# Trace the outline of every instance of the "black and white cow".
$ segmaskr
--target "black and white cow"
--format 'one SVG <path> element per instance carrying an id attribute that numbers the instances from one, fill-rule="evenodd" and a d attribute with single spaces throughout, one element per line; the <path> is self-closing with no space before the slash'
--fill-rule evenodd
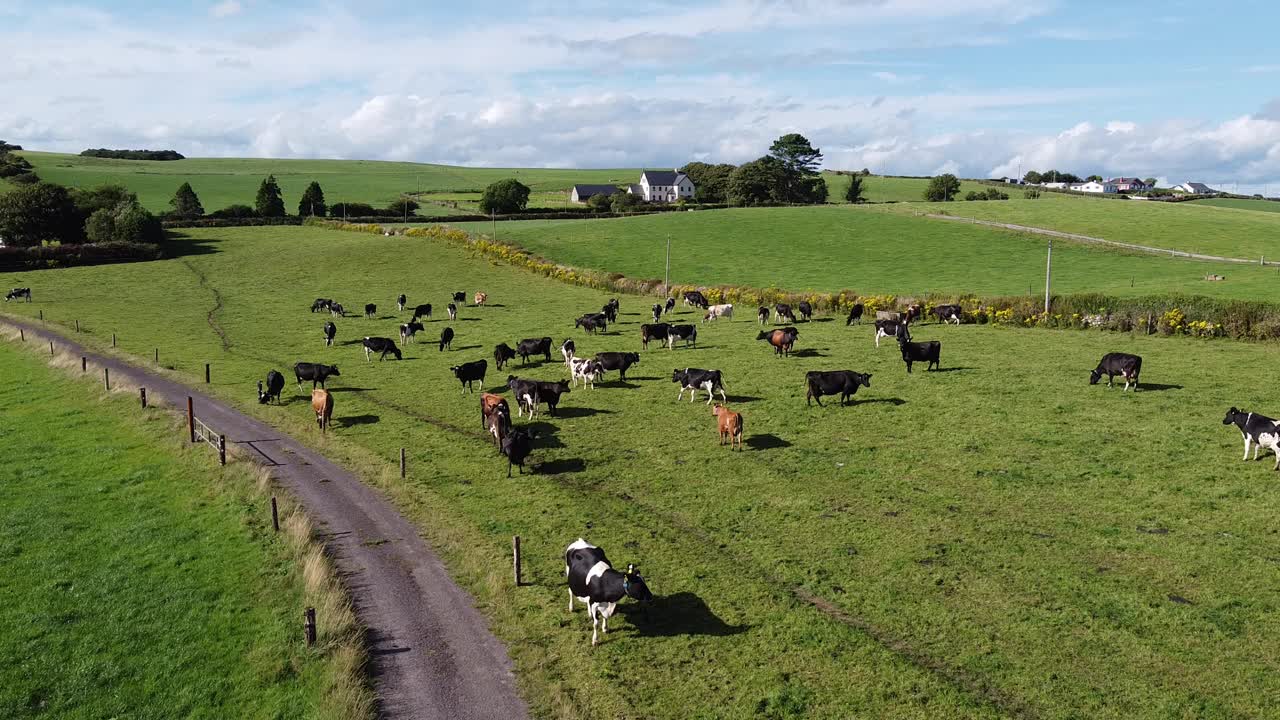
<path id="1" fill-rule="evenodd" d="M 673 349 L 674 343 L 678 340 L 684 341 L 687 347 L 691 343 L 696 347 L 697 333 L 697 326 L 690 324 L 670 325 L 667 338 L 669 349 Z"/>
<path id="2" fill-rule="evenodd" d="M 335 302 L 331 302 L 328 308 L 332 316 L 345 317 L 345 308 L 339 303 Z"/>
<path id="3" fill-rule="evenodd" d="M 1117 352 L 1104 355 L 1095 369 L 1090 373 L 1090 385 L 1096 385 L 1103 375 L 1107 375 L 1108 387 L 1112 387 L 1114 376 L 1119 375 L 1123 377 L 1125 381 L 1124 391 L 1128 391 L 1131 382 L 1136 393 L 1139 387 L 1139 377 L 1142 365 L 1142 357 L 1130 354 Z"/>
<path id="4" fill-rule="evenodd" d="M 659 322 L 651 324 L 642 324 L 641 327 L 642 348 L 647 349 L 650 341 L 656 340 L 660 342 L 666 342 L 669 335 L 670 325 L 666 323 Z"/>
<path id="5" fill-rule="evenodd" d="M 335 376 L 341 376 L 337 366 L 303 362 L 298 362 L 293 366 L 298 387 L 302 390 L 301 383 L 305 380 L 313 381 L 313 390 L 318 385 L 323 388 L 328 377 Z"/>
<path id="6" fill-rule="evenodd" d="M 416 342 L 416 333 L 424 330 L 424 325 L 414 319 L 409 322 L 400 325 L 400 335 L 404 343 L 412 342 Z"/>
<path id="7" fill-rule="evenodd" d="M 605 370 L 601 362 L 592 358 L 574 358 L 570 360 L 571 387 L 575 386 L 578 380 L 582 381 L 584 389 L 588 387 L 594 389 L 594 383 L 603 376 Z"/>
<path id="8" fill-rule="evenodd" d="M 466 302 L 466 291 L 457 291 L 452 294 L 452 299 L 454 303 L 461 304 L 465 306 Z"/>
<path id="9" fill-rule="evenodd" d="M 457 305 L 451 301 L 447 306 L 447 312 L 451 321 L 456 320 L 457 312 Z"/>
<path id="10" fill-rule="evenodd" d="M 581 328 L 592 334 L 597 332 L 606 330 L 608 322 L 606 317 L 602 314 L 597 313 L 582 316 L 575 320 L 575 328 Z"/>
<path id="11" fill-rule="evenodd" d="M 794 323 L 797 321 L 791 306 L 787 304 L 780 303 L 775 305 L 774 309 L 775 315 L 775 321 L 787 321 Z"/>
<path id="12" fill-rule="evenodd" d="M 612 301 L 603 306 L 600 314 L 603 315 L 608 323 L 616 323 L 617 320 L 618 308 L 614 303 L 616 301 Z"/>
<path id="13" fill-rule="evenodd" d="M 487 369 L 487 361 L 483 359 L 465 363 L 458 366 L 453 366 L 450 369 L 463 386 L 463 394 L 469 390 L 473 390 L 472 383 L 479 382 L 481 391 L 483 388 L 483 382 Z"/>
<path id="14" fill-rule="evenodd" d="M 614 613 L 620 601 L 628 596 L 642 603 L 652 602 L 653 596 L 642 577 L 630 564 L 625 574 L 613 569 L 602 550 L 580 538 L 568 546 L 565 553 L 566 576 L 570 595 L 569 606 L 572 613 L 574 598 L 586 604 L 593 628 L 592 645 L 598 644 L 598 631 L 607 635 L 607 621 Z"/>
<path id="15" fill-rule="evenodd" d="M 807 387 L 806 400 L 807 407 L 812 399 L 822 407 L 820 399 L 822 395 L 839 395 L 841 407 L 845 405 L 847 400 L 855 394 L 859 386 L 870 387 L 870 373 L 865 374 L 846 370 L 838 371 L 811 371 L 806 374 L 806 383 Z"/>
<path id="16" fill-rule="evenodd" d="M 540 338 L 529 338 L 518 341 L 515 353 L 520 356 L 523 365 L 527 363 L 528 357 L 536 355 L 543 355 L 547 362 L 551 361 L 552 345 L 552 340 L 549 336 Z"/>
<path id="17" fill-rule="evenodd" d="M 443 352 L 447 348 L 451 349 L 451 343 L 454 338 L 454 331 L 449 326 L 443 329 L 439 342 L 439 351 Z"/>
<path id="18" fill-rule="evenodd" d="M 709 303 L 703 294 L 698 291 L 685 291 L 683 295 L 684 304 L 693 306 L 704 310 L 708 307 Z"/>
<path id="19" fill-rule="evenodd" d="M 412 318 L 411 319 L 415 321 L 421 318 L 431 318 L 432 314 L 432 305 L 429 303 L 425 304 L 421 304 L 415 307 Z"/>
<path id="20" fill-rule="evenodd" d="M 6 302 L 17 299 L 24 299 L 28 303 L 32 302 L 32 293 L 31 288 L 26 287 L 24 288 L 14 288 L 7 293 L 5 300 Z"/>
<path id="21" fill-rule="evenodd" d="M 397 304 L 397 311 L 402 313 L 407 303 L 407 295 L 403 294 L 398 295 L 396 300 Z"/>
<path id="22" fill-rule="evenodd" d="M 712 401 L 714 391 L 719 390 L 723 402 L 728 402 L 722 380 L 722 374 L 720 370 L 706 370 L 694 368 L 673 369 L 672 382 L 681 384 L 681 389 L 677 399 L 682 399 L 684 390 L 689 390 L 691 394 L 691 404 L 696 398 L 697 389 L 704 389 L 708 394 L 708 406 Z"/>
<path id="23" fill-rule="evenodd" d="M 313 303 L 311 307 L 311 312 L 325 311 L 330 309 L 333 301 L 331 299 L 317 298 Z"/>
<path id="24" fill-rule="evenodd" d="M 336 333 L 336 325 L 331 321 L 325 323 L 323 330 L 323 334 L 326 346 L 332 346 Z"/>
<path id="25" fill-rule="evenodd" d="M 669 298 L 665 301 L 664 308 L 664 313 L 670 313 L 674 309 L 676 302 L 674 298 Z"/>
<path id="26" fill-rule="evenodd" d="M 933 315 L 937 318 L 939 322 L 960 325 L 963 312 L 961 306 L 957 304 L 944 304 L 935 306 L 932 310 Z"/>
<path id="27" fill-rule="evenodd" d="M 538 403 L 538 383 L 534 380 L 522 379 L 510 374 L 507 380 L 507 387 L 512 390 L 514 398 L 517 403 L 517 416 L 521 418 L 526 410 L 533 416 Z"/>
<path id="28" fill-rule="evenodd" d="M 394 355 L 397 360 L 402 360 L 402 352 L 396 345 L 392 339 L 381 337 L 364 337 L 362 342 L 367 361 L 371 361 L 371 355 L 376 353 L 380 355 L 380 360 L 384 360 L 388 354 Z"/>
<path id="29" fill-rule="evenodd" d="M 516 356 L 516 352 L 505 343 L 500 343 L 494 347 L 493 355 L 497 369 L 501 370 L 508 361 L 513 360 Z"/>
<path id="30" fill-rule="evenodd" d="M 802 301 L 797 304 L 797 309 L 805 322 L 811 321 L 813 311 L 812 305 L 807 301 Z"/>
<path id="31" fill-rule="evenodd" d="M 766 306 L 759 306 L 757 312 L 758 322 L 762 325 L 767 324 L 771 313 L 770 309 Z"/>
<path id="32" fill-rule="evenodd" d="M 282 391 L 285 385 L 285 379 L 283 375 L 273 369 L 267 373 L 265 390 L 262 382 L 258 382 L 258 398 L 260 404 L 268 404 L 273 397 L 278 405 L 279 404 Z"/>
<path id="33" fill-rule="evenodd" d="M 1252 443 L 1254 454 L 1253 460 L 1257 460 L 1260 449 L 1269 449 L 1276 454 L 1275 470 L 1280 470 L 1280 424 L 1275 419 L 1254 413 L 1250 413 L 1231 407 L 1227 412 L 1223 421 L 1224 425 L 1235 424 L 1241 432 L 1244 442 L 1244 451 L 1243 460 L 1249 460 L 1249 451 Z"/>
<path id="34" fill-rule="evenodd" d="M 372 318 L 376 315 L 377 309 L 377 305 L 373 303 L 367 303 L 364 307 L 364 313 L 366 318 Z"/>
<path id="35" fill-rule="evenodd" d="M 907 372 L 911 374 L 913 362 L 928 362 L 926 370 L 940 369 L 940 341 L 912 342 L 908 341 L 904 333 L 897 336 L 902 358 L 906 365 Z"/>
<path id="36" fill-rule="evenodd" d="M 860 322 L 863 316 L 865 309 L 863 303 L 856 303 L 851 309 L 846 319 L 846 327 L 856 322 Z"/>
<path id="37" fill-rule="evenodd" d="M 559 348 L 563 359 L 565 362 L 567 367 L 570 360 L 576 355 L 576 345 L 572 339 L 566 339 Z"/>
<path id="38" fill-rule="evenodd" d="M 523 474 L 523 466 L 524 462 L 532 450 L 532 442 L 536 436 L 535 431 L 527 429 L 512 429 L 501 441 L 501 453 L 508 457 L 508 477 L 511 478 L 511 469 L 513 465 L 518 466 L 520 474 Z"/>
<path id="39" fill-rule="evenodd" d="M 654 304 L 651 309 L 653 319 L 655 323 L 659 322 L 662 316 L 663 312 L 663 308 L 661 304 Z"/>
<path id="40" fill-rule="evenodd" d="M 880 339 L 890 337 L 897 338 L 901 336 L 910 342 L 911 338 L 908 324 L 901 320 L 889 320 L 877 319 L 875 322 L 875 344 L 878 349 Z"/>
<path id="41" fill-rule="evenodd" d="M 620 374 L 620 379 L 625 380 L 627 371 L 631 366 L 640 362 L 640 354 L 632 352 L 603 352 L 596 354 L 594 359 L 601 363 L 605 371 L 618 371 Z"/>

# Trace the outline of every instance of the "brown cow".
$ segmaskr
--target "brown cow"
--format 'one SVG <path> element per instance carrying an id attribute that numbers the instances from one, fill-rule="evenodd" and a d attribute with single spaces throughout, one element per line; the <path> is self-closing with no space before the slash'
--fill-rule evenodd
<path id="1" fill-rule="evenodd" d="M 718 403 L 713 408 L 712 415 L 718 418 L 719 445 L 723 446 L 727 437 L 732 450 L 736 441 L 738 449 L 742 450 L 742 438 L 744 426 L 742 415 Z"/>
<path id="2" fill-rule="evenodd" d="M 324 389 L 313 389 L 312 398 L 312 407 L 315 412 L 318 425 L 322 432 L 325 432 L 331 421 L 334 405 L 333 397 L 330 392 Z"/>
<path id="3" fill-rule="evenodd" d="M 779 329 L 762 331 L 757 335 L 757 340 L 767 340 L 775 349 L 775 354 L 778 356 L 788 355 L 792 348 L 798 336 L 798 330 L 793 327 L 789 326 Z"/>
<path id="4" fill-rule="evenodd" d="M 473 301 L 475 305 L 482 305 L 486 302 L 487 298 L 487 293 L 477 291 L 474 295 Z"/>
<path id="5" fill-rule="evenodd" d="M 482 416 L 482 427 L 493 437 L 499 448 L 503 439 L 509 431 L 511 426 L 509 415 L 509 406 L 506 400 L 500 395 L 489 393 L 482 393 L 480 400 Z"/>

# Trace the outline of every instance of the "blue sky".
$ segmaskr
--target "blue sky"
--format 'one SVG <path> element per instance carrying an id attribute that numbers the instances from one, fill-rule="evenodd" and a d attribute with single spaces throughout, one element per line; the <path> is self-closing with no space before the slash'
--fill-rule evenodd
<path id="1" fill-rule="evenodd" d="M 826 166 L 903 174 L 1002 175 L 1051 166 L 1076 172 L 1240 183 L 1242 187 L 1280 182 L 1280 54 L 1272 36 L 1280 18 L 1280 2 L 1058 2 L 1054 0 L 817 0 L 682 2 L 403 3 L 386 1 L 273 4 L 251 0 L 182 3 L 92 2 L 69 4 L 0 0 L 0 93 L 0 138 L 35 149 L 77 151 L 89 146 L 166 147 L 194 156 L 350 157 L 500 166 L 675 166 L 694 159 L 738 163 L 758 156 L 783 132 L 801 131 L 827 154 Z"/>

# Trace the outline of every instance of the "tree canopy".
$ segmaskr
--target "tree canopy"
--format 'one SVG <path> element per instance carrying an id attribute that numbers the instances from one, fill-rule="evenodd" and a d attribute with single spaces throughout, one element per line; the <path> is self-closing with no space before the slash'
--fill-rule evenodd
<path id="1" fill-rule="evenodd" d="M 691 162 L 680 168 L 680 172 L 686 174 L 695 185 L 695 201 L 703 203 L 723 203 L 728 201 L 727 192 L 729 176 L 734 171 L 735 166 L 723 163 L 719 164 L 711 164 L 700 162 Z"/>
<path id="2" fill-rule="evenodd" d="M 823 156 L 820 150 L 812 146 L 809 140 L 799 133 L 789 133 L 778 138 L 769 148 L 769 154 L 783 163 L 787 170 L 798 175 L 812 175 L 817 173 Z"/>
<path id="3" fill-rule="evenodd" d="M 480 202 L 480 210 L 484 213 L 508 214 L 523 211 L 527 205 L 531 189 L 512 177 L 492 183 L 485 189 Z"/>
<path id="4" fill-rule="evenodd" d="M 312 216 L 325 217 L 327 210 L 323 191 L 318 182 L 312 181 L 304 191 L 299 203 L 298 215 L 302 217 Z"/>
<path id="5" fill-rule="evenodd" d="M 257 192 L 255 203 L 255 208 L 258 215 L 265 218 L 270 217 L 284 217 L 286 213 L 280 188 L 273 174 L 269 175 L 261 184 Z"/>
<path id="6" fill-rule="evenodd" d="M 84 241 L 84 219 L 66 188 L 53 184 L 41 182 L 17 188 L 0 196 L 0 236 L 7 246 L 39 246 L 45 241 L 56 241 L 64 243 L 78 243 Z"/>
<path id="7" fill-rule="evenodd" d="M 413 215 L 419 207 L 418 203 L 412 199 L 407 197 L 402 197 L 392 202 L 386 209 L 386 214 L 390 216 L 402 216 Z"/>
<path id="8" fill-rule="evenodd" d="M 198 218 L 204 215 L 204 210 L 195 192 L 189 182 L 184 182 L 177 190 L 170 203 L 172 209 L 170 214 L 175 218 L 190 219 Z"/>
<path id="9" fill-rule="evenodd" d="M 958 199 L 957 195 L 960 189 L 960 180 L 950 173 L 945 173 L 932 178 L 924 193 L 924 199 L 931 202 L 952 201 Z"/>
<path id="10" fill-rule="evenodd" d="M 738 205 L 754 205 L 779 202 L 785 202 L 787 167 L 774 156 L 765 156 L 739 166 L 730 174 L 727 186 L 727 195 L 729 202 Z"/>
<path id="11" fill-rule="evenodd" d="M 864 202 L 865 182 L 859 174 L 853 174 L 850 179 L 850 184 L 845 194 L 845 200 L 850 203 L 859 203 Z"/>

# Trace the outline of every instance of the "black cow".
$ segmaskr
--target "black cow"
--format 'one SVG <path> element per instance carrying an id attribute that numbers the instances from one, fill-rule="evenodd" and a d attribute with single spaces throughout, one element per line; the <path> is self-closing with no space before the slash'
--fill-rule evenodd
<path id="1" fill-rule="evenodd" d="M 501 444 L 501 453 L 508 457 L 508 477 L 511 478 L 511 467 L 514 465 L 519 467 L 519 472 L 523 475 L 523 463 L 532 450 L 532 442 L 536 435 L 534 431 L 526 429 L 514 429 L 504 437 Z"/>
<path id="2" fill-rule="evenodd" d="M 371 318 L 375 316 L 377 311 L 377 305 L 373 303 L 367 303 L 364 307 L 364 311 L 366 318 Z"/>
<path id="3" fill-rule="evenodd" d="M 544 356 L 545 361 L 551 361 L 552 344 L 552 340 L 549 336 L 537 339 L 530 338 L 519 341 L 515 353 L 521 357 L 522 365 L 526 364 L 528 357 L 540 354 Z"/>
<path id="4" fill-rule="evenodd" d="M 770 309 L 766 306 L 759 306 L 757 312 L 758 320 L 761 325 L 766 324 L 770 316 Z"/>
<path id="5" fill-rule="evenodd" d="M 956 304 L 944 304 L 935 306 L 932 310 L 932 314 L 937 318 L 939 322 L 948 323 L 961 324 L 962 316 L 962 309 L 960 305 Z"/>
<path id="6" fill-rule="evenodd" d="M 1274 469 L 1280 470 L 1280 427 L 1275 419 L 1254 413 L 1250 413 L 1231 407 L 1227 412 L 1223 421 L 1224 425 L 1235 424 L 1241 432 L 1244 442 L 1244 453 L 1243 460 L 1248 460 L 1250 447 L 1253 443 L 1254 459 L 1256 461 L 1260 449 L 1266 448 L 1272 450 L 1276 455 L 1276 465 Z"/>
<path id="7" fill-rule="evenodd" d="M 429 303 L 416 306 L 413 313 L 412 320 L 417 320 L 420 318 L 430 318 L 432 315 L 432 305 Z"/>
<path id="8" fill-rule="evenodd" d="M 607 329 L 607 318 L 602 314 L 589 314 L 578 318 L 575 322 L 575 328 L 581 327 L 589 333 L 593 334 L 598 331 L 603 331 Z"/>
<path id="9" fill-rule="evenodd" d="M 870 373 L 864 374 L 846 370 L 840 371 L 811 371 L 806 374 L 806 383 L 807 387 L 806 404 L 810 405 L 810 399 L 815 400 L 822 407 L 820 399 L 822 395 L 840 395 L 840 404 L 844 406 L 847 400 L 855 394 L 859 386 L 870 387 Z"/>
<path id="10" fill-rule="evenodd" d="M 603 352 L 595 354 L 595 359 L 602 364 L 604 371 L 611 371 L 615 370 L 619 371 L 621 380 L 626 380 L 626 372 L 632 365 L 640 363 L 640 357 L 638 353 L 628 352 Z"/>
<path id="11" fill-rule="evenodd" d="M 562 394 L 571 392 L 571 388 L 568 382 L 562 380 L 553 382 L 541 381 L 536 381 L 537 386 L 533 410 L 537 410 L 537 403 L 546 403 L 552 416 L 556 416 L 558 403 Z"/>
<path id="12" fill-rule="evenodd" d="M 846 319 L 846 327 L 856 322 L 860 322 L 864 313 L 864 305 L 861 303 L 856 303 L 851 309 Z"/>
<path id="13" fill-rule="evenodd" d="M 774 306 L 775 316 L 775 320 L 779 321 L 786 320 L 793 323 L 797 322 L 793 311 L 790 305 L 788 304 L 779 303 Z"/>
<path id="14" fill-rule="evenodd" d="M 480 360 L 461 364 L 450 368 L 463 387 L 463 393 L 472 389 L 472 382 L 480 382 L 480 389 L 483 390 L 483 382 L 487 369 L 487 361 L 483 359 Z"/>
<path id="15" fill-rule="evenodd" d="M 402 313 L 407 303 L 407 296 L 403 293 L 397 296 L 397 311 Z"/>
<path id="16" fill-rule="evenodd" d="M 335 302 L 331 302 L 328 309 L 332 315 L 341 317 L 345 316 L 345 310 L 343 306 L 339 303 Z"/>
<path id="17" fill-rule="evenodd" d="M 327 365 L 302 362 L 298 362 L 293 367 L 298 386 L 302 391 L 302 381 L 310 379 L 313 383 L 313 389 L 318 385 L 323 388 L 328 377 L 341 375 L 336 365 Z"/>
<path id="18" fill-rule="evenodd" d="M 927 370 L 940 369 L 940 341 L 912 342 L 907 340 L 905 333 L 899 333 L 898 340 L 903 360 L 906 365 L 907 372 L 911 374 L 913 362 L 928 362 Z M 904 330 L 906 326 L 902 326 Z"/>
<path id="19" fill-rule="evenodd" d="M 651 309 L 653 319 L 655 323 L 660 321 L 661 317 L 663 313 L 663 306 L 660 304 L 654 304 Z"/>
<path id="20" fill-rule="evenodd" d="M 501 371 L 505 363 L 515 358 L 516 354 L 514 350 L 504 343 L 500 343 L 494 347 L 493 355 L 497 369 Z"/>
<path id="21" fill-rule="evenodd" d="M 780 357 L 788 356 L 793 347 L 798 336 L 798 329 L 791 326 L 778 329 L 761 331 L 756 338 L 758 340 L 766 340 L 775 348 L 775 355 Z"/>
<path id="22" fill-rule="evenodd" d="M 684 304 L 693 306 L 705 310 L 709 305 L 709 303 L 703 294 L 698 291 L 685 291 L 683 295 Z"/>
<path id="23" fill-rule="evenodd" d="M 674 298 L 669 298 L 665 301 L 664 308 L 664 313 L 670 313 L 674 309 L 676 302 Z"/>
<path id="24" fill-rule="evenodd" d="M 416 342 L 416 333 L 420 331 L 424 330 L 424 326 L 416 320 L 412 320 L 408 323 L 400 325 L 400 335 L 403 342 Z"/>
<path id="25" fill-rule="evenodd" d="M 451 327 L 447 327 L 442 331 L 439 343 L 439 351 L 443 352 L 447 348 L 451 349 L 451 343 L 454 338 L 454 332 Z"/>
<path id="26" fill-rule="evenodd" d="M 457 312 L 457 305 L 452 302 L 447 305 L 447 312 L 451 321 L 456 320 Z"/>
<path id="27" fill-rule="evenodd" d="M 629 565 L 626 573 L 619 572 L 611 567 L 602 550 L 580 538 L 567 547 L 565 555 L 566 573 L 570 597 L 570 610 L 572 611 L 574 598 L 587 604 L 589 617 L 593 624 L 592 645 L 598 644 L 597 625 L 607 635 L 607 621 L 615 612 L 618 603 L 627 596 L 646 604 L 654 598 L 640 574 L 634 571 L 634 565 Z"/>
<path id="28" fill-rule="evenodd" d="M 697 389 L 703 389 L 708 392 L 708 398 L 707 405 L 711 404 L 714 391 L 718 389 L 724 402 L 728 402 L 722 381 L 722 374 L 720 370 L 708 370 L 693 368 L 673 369 L 672 382 L 681 384 L 681 389 L 677 399 L 682 399 L 684 390 L 689 390 L 691 394 L 691 404 L 696 398 Z"/>
<path id="29" fill-rule="evenodd" d="M 329 310 L 333 302 L 331 299 L 317 298 L 313 303 L 311 307 L 311 312 L 315 312 Z"/>
<path id="30" fill-rule="evenodd" d="M 813 313 L 812 305 L 807 301 L 802 301 L 797 304 L 797 308 L 805 322 L 810 321 Z"/>
<path id="31" fill-rule="evenodd" d="M 25 299 L 28 303 L 32 302 L 32 293 L 31 288 L 27 287 L 25 288 L 14 288 L 7 293 L 5 300 L 6 302 L 17 299 Z"/>
<path id="32" fill-rule="evenodd" d="M 876 333 L 875 334 L 875 344 L 878 349 L 881 337 L 892 337 L 896 338 L 903 337 L 910 342 L 911 338 L 908 323 L 902 320 L 887 320 L 877 319 L 875 322 Z"/>
<path id="33" fill-rule="evenodd" d="M 641 324 L 642 347 L 647 350 L 650 340 L 666 341 L 669 335 L 670 325 L 666 323 L 658 323 L 650 324 Z"/>
<path id="34" fill-rule="evenodd" d="M 273 397 L 278 405 L 279 404 L 282 391 L 285 385 L 285 379 L 283 375 L 273 369 L 268 372 L 266 378 L 266 386 L 265 391 L 261 380 L 258 384 L 258 397 L 260 404 L 267 404 Z"/>
<path id="35" fill-rule="evenodd" d="M 459 291 L 453 293 L 452 298 L 453 302 L 461 304 L 465 306 L 466 302 L 466 295 L 465 291 Z"/>
<path id="36" fill-rule="evenodd" d="M 336 333 L 336 325 L 331 321 L 325 323 L 323 330 L 323 334 L 326 346 L 332 346 Z"/>
<path id="37" fill-rule="evenodd" d="M 397 360 L 402 360 L 402 352 L 396 345 L 392 339 L 381 337 L 365 337 L 362 344 L 365 352 L 367 361 L 371 361 L 371 354 L 377 353 L 380 354 L 380 360 L 384 360 L 387 354 L 393 354 Z"/>
<path id="38" fill-rule="evenodd" d="M 537 381 L 518 378 L 513 375 L 508 375 L 507 385 L 512 391 L 517 404 L 517 414 L 520 418 L 526 410 L 530 413 L 531 419 L 538 404 L 538 386 Z"/>
<path id="39" fill-rule="evenodd" d="M 683 340 L 687 346 L 691 343 L 696 347 L 697 331 L 697 326 L 689 324 L 670 326 L 667 337 L 669 349 L 673 349 L 674 342 L 678 340 Z"/>
<path id="40" fill-rule="evenodd" d="M 1131 382 L 1136 393 L 1139 387 L 1139 377 L 1142 365 L 1142 357 L 1126 353 L 1108 353 L 1102 357 L 1098 366 L 1090 373 L 1090 385 L 1096 384 L 1105 373 L 1108 379 L 1108 387 L 1113 386 L 1113 376 L 1118 375 L 1124 376 L 1125 381 L 1124 391 L 1128 391 Z"/>
<path id="41" fill-rule="evenodd" d="M 603 315 L 608 323 L 616 323 L 618 308 L 611 303 L 603 306 L 600 314 Z"/>

